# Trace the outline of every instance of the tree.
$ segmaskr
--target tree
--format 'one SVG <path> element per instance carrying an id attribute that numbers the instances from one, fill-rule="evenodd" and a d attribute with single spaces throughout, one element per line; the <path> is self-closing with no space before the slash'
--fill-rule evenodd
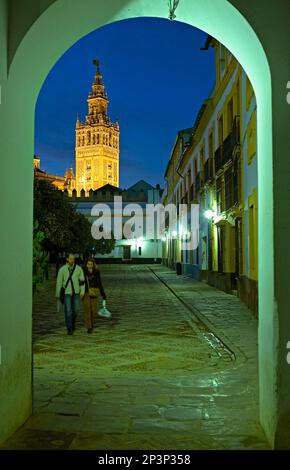
<path id="1" fill-rule="evenodd" d="M 77 213 L 75 206 L 70 203 L 64 193 L 58 190 L 49 182 L 45 180 L 35 179 L 34 186 L 34 220 L 37 220 L 39 224 L 39 229 L 44 235 L 42 242 L 42 247 L 46 252 L 57 253 L 63 251 L 72 251 L 77 253 L 81 253 L 91 248 L 93 244 L 93 239 L 91 235 L 91 223 L 81 214 Z"/>
<path id="2" fill-rule="evenodd" d="M 110 238 L 102 238 L 94 242 L 94 246 L 96 253 L 98 253 L 102 255 L 105 254 L 110 254 L 113 250 L 115 247 L 115 240 L 112 233 L 110 234 Z"/>
<path id="3" fill-rule="evenodd" d="M 35 220 L 33 230 L 33 293 L 39 289 L 44 280 L 47 268 L 48 262 L 48 255 L 43 251 L 42 244 L 44 237 L 44 233 L 39 230 L 39 222 Z"/>

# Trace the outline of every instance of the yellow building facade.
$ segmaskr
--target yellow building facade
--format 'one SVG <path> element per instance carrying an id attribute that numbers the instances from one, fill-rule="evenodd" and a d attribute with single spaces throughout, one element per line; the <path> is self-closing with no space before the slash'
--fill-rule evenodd
<path id="1" fill-rule="evenodd" d="M 235 292 L 255 312 L 258 308 L 258 242 L 257 171 L 256 102 L 251 84 L 241 66 L 228 50 L 215 39 L 208 36 L 205 49 L 212 46 L 215 50 L 216 74 L 214 87 L 209 97 L 205 100 L 191 129 L 191 136 L 186 145 L 174 145 L 165 174 L 167 185 L 164 195 L 164 203 L 188 204 L 188 210 L 193 203 L 199 205 L 199 241 L 196 249 L 182 252 L 178 251 L 179 240 L 168 232 L 164 247 L 164 259 L 171 267 L 175 267 L 177 263 L 181 263 L 183 272 L 217 287 L 229 293 Z M 188 129 L 178 132 L 177 142 L 181 141 Z M 177 232 L 182 232 L 182 226 Z"/>
<path id="2" fill-rule="evenodd" d="M 118 122 L 112 123 L 108 115 L 108 106 L 109 102 L 102 78 L 99 65 L 99 61 L 94 61 L 96 68 L 95 80 L 92 85 L 92 90 L 89 94 L 88 99 L 88 114 L 83 124 L 77 117 L 76 126 L 75 156 L 76 172 L 75 187 L 78 196 L 83 189 L 87 195 L 90 190 L 95 190 L 107 184 L 118 187 L 119 185 L 119 127 Z"/>

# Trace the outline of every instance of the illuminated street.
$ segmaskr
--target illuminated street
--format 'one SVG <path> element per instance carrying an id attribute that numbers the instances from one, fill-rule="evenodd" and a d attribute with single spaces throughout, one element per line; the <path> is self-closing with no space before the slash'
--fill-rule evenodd
<path id="1" fill-rule="evenodd" d="M 142 266 L 132 265 L 102 265 L 101 269 L 103 282 L 107 295 L 107 304 L 112 313 L 112 320 L 96 318 L 94 333 L 88 336 L 80 316 L 74 336 L 67 336 L 62 314 L 56 312 L 54 293 L 55 280 L 52 274 L 43 291 L 35 298 L 34 327 L 34 414 L 27 422 L 4 446 L 10 449 L 263 449 L 267 448 L 258 420 L 257 375 L 257 322 L 252 313 L 236 298 L 209 286 L 181 276 L 161 265 Z"/>

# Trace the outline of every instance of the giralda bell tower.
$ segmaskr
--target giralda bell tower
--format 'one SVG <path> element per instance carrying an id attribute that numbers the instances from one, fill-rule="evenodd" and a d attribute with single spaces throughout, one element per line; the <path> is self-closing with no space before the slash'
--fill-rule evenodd
<path id="1" fill-rule="evenodd" d="M 107 113 L 108 105 L 109 102 L 102 79 L 100 70 L 99 61 L 95 60 L 93 62 L 96 66 L 96 70 L 95 79 L 88 97 L 88 114 L 86 117 L 85 123 L 81 123 L 78 117 L 76 123 L 76 146 L 75 150 L 76 158 L 76 186 L 77 194 L 80 195 L 80 191 L 84 189 L 87 195 L 90 189 L 96 190 L 108 183 L 117 187 L 119 186 L 119 127 L 118 122 L 112 123 Z"/>

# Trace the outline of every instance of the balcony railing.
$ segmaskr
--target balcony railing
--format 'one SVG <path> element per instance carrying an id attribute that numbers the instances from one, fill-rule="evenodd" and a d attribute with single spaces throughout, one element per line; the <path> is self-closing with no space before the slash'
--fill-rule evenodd
<path id="1" fill-rule="evenodd" d="M 229 210 L 234 204 L 234 196 L 233 177 L 233 172 L 232 165 L 225 173 L 225 210 Z"/>
<path id="2" fill-rule="evenodd" d="M 221 169 L 223 165 L 223 161 L 222 146 L 219 146 L 215 152 L 215 173 L 216 173 Z"/>
<path id="3" fill-rule="evenodd" d="M 195 199 L 195 190 L 193 182 L 189 190 L 189 203 L 193 202 Z"/>
<path id="4" fill-rule="evenodd" d="M 228 162 L 232 159 L 234 152 L 235 148 L 240 144 L 239 118 L 239 116 L 236 116 L 233 123 L 232 129 L 230 133 L 224 140 L 222 144 L 215 152 L 215 171 L 216 173 Z"/>
<path id="5" fill-rule="evenodd" d="M 225 139 L 223 142 L 222 147 L 222 158 L 223 162 L 221 163 L 225 164 L 229 161 L 231 160 L 233 154 L 234 146 L 232 141 L 232 137 L 231 132 Z"/>
<path id="6" fill-rule="evenodd" d="M 188 204 L 188 193 L 187 191 L 181 199 L 181 204 Z"/>
<path id="7" fill-rule="evenodd" d="M 223 207 L 222 192 L 222 182 L 221 178 L 217 178 L 216 181 L 216 197 L 217 211 L 217 215 L 221 215 L 224 209 Z"/>
<path id="8" fill-rule="evenodd" d="M 195 190 L 196 194 L 200 191 L 201 187 L 201 178 L 200 173 L 197 173 L 197 174 L 195 178 Z"/>
<path id="9" fill-rule="evenodd" d="M 239 174 L 240 163 L 238 154 L 236 157 L 233 163 L 226 171 L 225 174 L 225 211 L 230 209 L 237 204 L 238 204 L 240 199 L 239 190 L 240 179 Z"/>
<path id="10" fill-rule="evenodd" d="M 240 199 L 240 186 L 239 188 L 240 182 L 240 158 L 239 154 L 237 154 L 235 160 L 234 158 L 233 173 L 233 180 L 234 204 L 238 204 Z"/>
<path id="11" fill-rule="evenodd" d="M 204 167 L 204 183 L 206 183 L 210 181 L 213 177 L 213 160 L 214 159 L 210 158 L 205 162 Z"/>

